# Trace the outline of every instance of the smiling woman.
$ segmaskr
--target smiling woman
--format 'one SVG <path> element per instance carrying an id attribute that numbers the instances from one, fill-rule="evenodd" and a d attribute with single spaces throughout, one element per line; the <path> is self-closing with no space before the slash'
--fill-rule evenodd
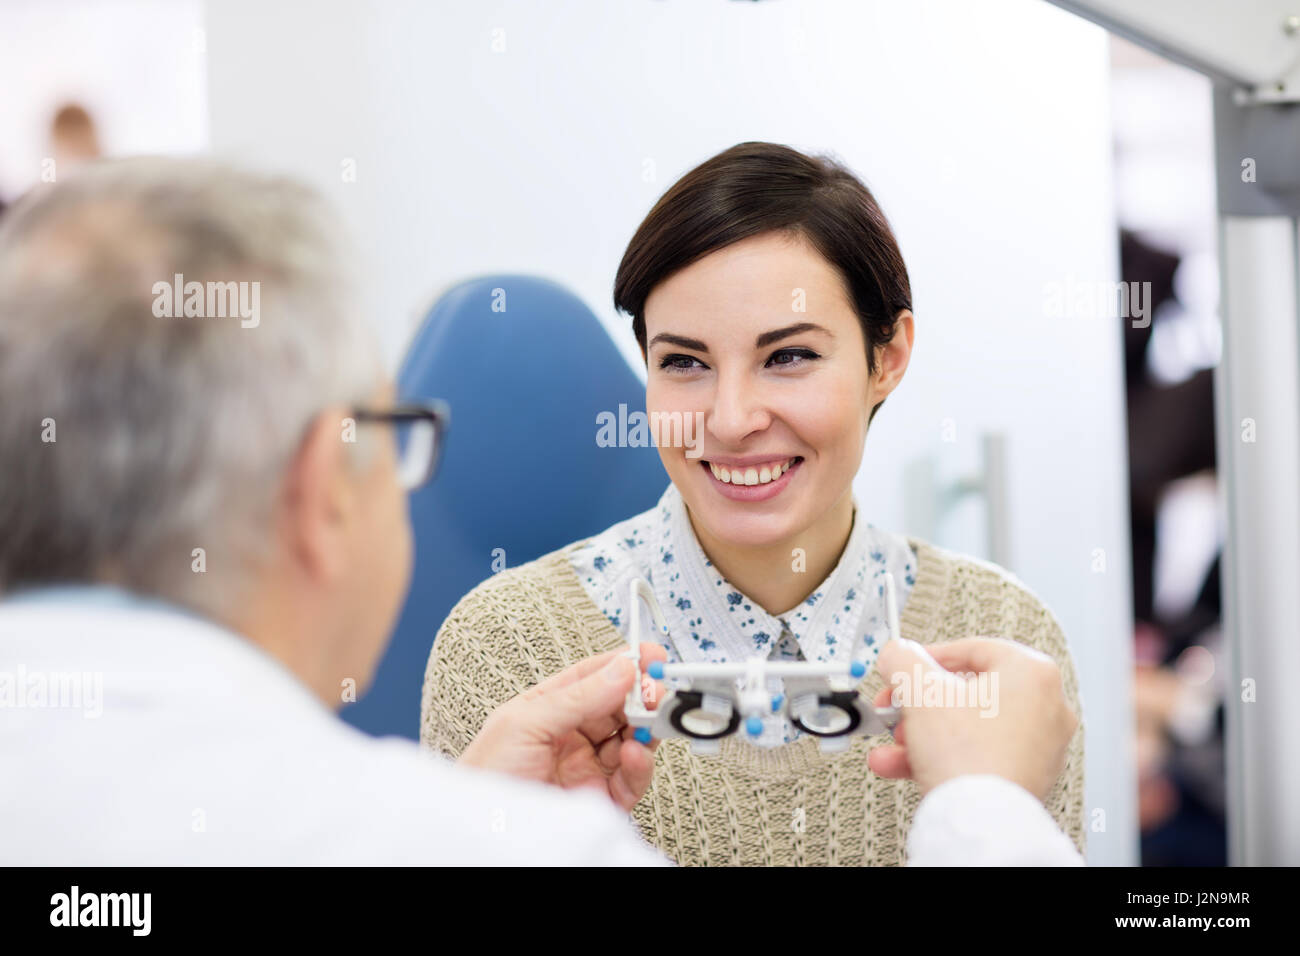
<path id="1" fill-rule="evenodd" d="M 887 634 L 883 575 L 897 581 L 902 636 L 924 644 L 987 634 L 1021 641 L 1054 657 L 1071 705 L 1080 714 L 1074 667 L 1057 620 L 1025 586 L 1004 569 L 868 524 L 851 494 L 872 418 L 905 374 L 915 334 L 907 269 L 887 221 L 869 190 L 843 166 L 775 144 L 744 142 L 690 171 L 657 202 L 630 242 L 615 279 L 615 303 L 629 314 L 646 363 L 648 413 L 703 421 L 694 447 L 660 443 L 660 456 L 672 482 L 656 508 L 482 584 L 454 608 L 435 641 L 425 678 L 421 740 L 453 756 L 462 752 L 494 707 L 581 657 L 622 646 L 628 625 L 630 583 L 647 579 L 669 625 L 663 641 L 670 662 L 733 662 L 754 659 L 872 663 Z M 664 740 L 656 751 L 655 781 L 634 812 L 646 838 L 680 864 L 897 864 L 906 861 L 906 835 L 921 794 L 911 781 L 879 778 L 868 769 L 868 750 L 883 738 L 862 738 L 843 754 L 822 754 L 814 740 L 775 714 L 753 744 L 727 737 L 716 756 L 692 753 L 684 740 Z M 1046 804 L 1061 827 L 1083 851 L 1083 720 Z M 871 669 L 860 689 L 870 697 L 884 685 L 880 672 Z"/>

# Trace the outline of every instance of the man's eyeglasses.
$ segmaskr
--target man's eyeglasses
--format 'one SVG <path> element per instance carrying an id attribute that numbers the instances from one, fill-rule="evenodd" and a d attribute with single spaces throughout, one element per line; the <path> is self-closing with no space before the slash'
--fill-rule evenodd
<path id="1" fill-rule="evenodd" d="M 359 408 L 352 410 L 352 416 L 358 423 L 365 422 L 390 424 L 394 427 L 398 460 L 398 480 L 404 490 L 412 491 L 427 483 L 436 473 L 450 419 L 450 406 L 440 399 L 415 403 L 401 403 L 382 410 Z"/>

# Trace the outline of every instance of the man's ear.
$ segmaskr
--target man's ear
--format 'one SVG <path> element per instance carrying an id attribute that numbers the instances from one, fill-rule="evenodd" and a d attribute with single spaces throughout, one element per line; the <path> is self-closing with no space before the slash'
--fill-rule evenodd
<path id="1" fill-rule="evenodd" d="M 354 441 L 356 425 L 342 408 L 334 408 L 321 413 L 310 425 L 290 466 L 284 499 L 284 519 L 290 555 L 306 576 L 326 581 L 337 581 L 347 572 L 349 543 L 347 536 L 356 494 L 348 437 Z"/>

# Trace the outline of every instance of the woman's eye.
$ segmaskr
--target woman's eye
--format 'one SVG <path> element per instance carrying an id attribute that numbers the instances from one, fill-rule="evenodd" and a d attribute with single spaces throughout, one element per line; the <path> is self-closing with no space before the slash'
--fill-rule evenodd
<path id="1" fill-rule="evenodd" d="M 703 364 L 691 356 L 680 354 L 672 354 L 664 357 L 660 362 L 659 368 L 671 371 L 688 371 L 697 368 L 704 368 Z"/>
<path id="2" fill-rule="evenodd" d="M 768 360 L 768 366 L 781 366 L 788 367 L 800 365 L 806 361 L 815 360 L 821 356 L 807 348 L 791 348 L 777 351 Z"/>

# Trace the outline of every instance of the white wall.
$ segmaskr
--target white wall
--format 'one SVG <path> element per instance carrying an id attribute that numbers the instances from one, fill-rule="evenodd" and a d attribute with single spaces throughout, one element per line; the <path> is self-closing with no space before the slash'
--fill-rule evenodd
<path id="1" fill-rule="evenodd" d="M 918 339 L 906 382 L 877 417 L 856 489 L 872 523 L 904 531 L 902 462 L 929 453 L 951 474 L 973 461 L 980 432 L 998 429 L 1009 436 L 1013 567 L 1063 622 L 1080 669 L 1088 730 L 1088 811 L 1104 810 L 1106 831 L 1090 835 L 1091 862 L 1123 865 L 1137 860 L 1131 732 L 1131 640 L 1120 328 L 1116 320 L 1049 317 L 1043 305 L 1051 282 L 1116 280 L 1117 258 L 1110 169 L 1106 39 L 1103 32 L 1037 0 L 870 2 L 586 0 L 273 4 L 250 0 L 208 4 L 209 97 L 213 148 L 243 161 L 290 170 L 328 189 L 354 226 L 371 270 L 374 316 L 394 361 L 437 290 L 470 274 L 518 270 L 552 276 L 576 290 L 607 323 L 629 358 L 635 355 L 628 324 L 610 305 L 612 277 L 627 240 L 656 197 L 679 175 L 722 148 L 751 138 L 835 152 L 869 182 L 896 228 L 913 280 Z M 978 522 L 956 520 L 939 543 L 979 553 Z M 945 418 L 957 427 L 957 442 L 940 440 Z M 355 160 L 356 182 L 345 182 L 340 169 Z M 1094 571 L 1096 549 L 1104 549 L 1106 570 Z"/>

